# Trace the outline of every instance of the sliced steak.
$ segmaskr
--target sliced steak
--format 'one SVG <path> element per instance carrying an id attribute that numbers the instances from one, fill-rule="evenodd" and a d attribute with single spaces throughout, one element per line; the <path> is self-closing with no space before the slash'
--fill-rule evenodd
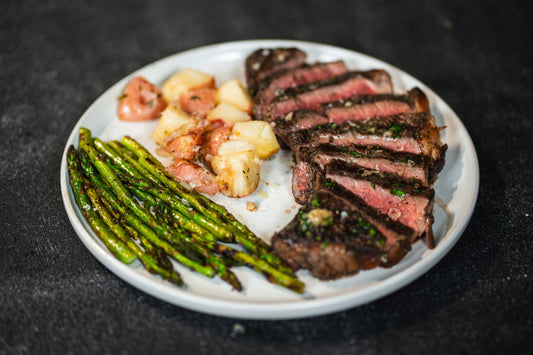
<path id="1" fill-rule="evenodd" d="M 255 104 L 254 109 L 255 119 L 262 120 L 262 112 L 266 106 L 270 104 L 276 97 L 282 94 L 284 90 L 291 88 L 329 79 L 342 74 L 346 73 L 348 69 L 343 61 L 337 61 L 326 63 L 318 63 L 310 65 L 304 65 L 295 68 L 279 71 L 269 76 L 263 80 L 259 86 L 259 90 L 255 96 Z"/>
<path id="2" fill-rule="evenodd" d="M 323 144 L 330 144 L 338 146 L 348 146 L 352 145 L 363 146 L 378 146 L 387 150 L 427 156 L 442 164 L 447 146 L 442 144 L 440 140 L 440 130 L 445 127 L 437 127 L 433 116 L 425 113 L 409 113 L 397 115 L 371 118 L 357 122 L 347 122 L 341 125 L 329 125 L 304 136 L 290 137 L 296 141 L 291 143 L 291 147 L 301 144 L 309 143 L 315 146 Z"/>
<path id="3" fill-rule="evenodd" d="M 305 141 L 310 139 L 311 130 L 319 126 L 321 127 L 330 124 L 329 118 L 316 111 L 305 109 L 301 109 L 296 111 L 295 111 L 282 118 L 278 118 L 275 122 L 274 131 L 281 146 L 292 150 L 296 150 L 298 145 Z"/>
<path id="4" fill-rule="evenodd" d="M 298 159 L 292 175 L 292 190 L 293 196 L 296 202 L 303 205 L 307 204 L 314 193 L 317 186 L 317 181 L 321 175 L 323 175 L 322 169 L 316 164 L 306 159 Z"/>
<path id="5" fill-rule="evenodd" d="M 328 179 L 320 189 L 320 194 L 316 195 L 323 200 L 328 199 L 335 200 L 347 210 L 359 213 L 379 231 L 383 235 L 386 237 L 386 243 L 383 249 L 386 253 L 382 257 L 380 266 L 387 267 L 391 267 L 400 261 L 411 249 L 411 245 L 410 241 L 414 238 L 415 233 L 413 230 L 383 214 L 367 205 L 358 197 L 354 195 L 341 186 Z"/>
<path id="6" fill-rule="evenodd" d="M 352 71 L 336 77 L 309 85 L 300 86 L 286 90 L 281 94 L 269 105 L 262 112 L 262 119 L 269 121 L 273 121 L 280 117 L 284 117 L 291 112 L 300 109 L 307 109 L 316 110 L 320 108 L 322 104 L 347 99 L 355 95 L 368 95 L 386 93 L 392 93 L 393 88 L 390 76 L 385 70 L 371 70 L 369 71 Z"/>
<path id="7" fill-rule="evenodd" d="M 303 146 L 296 152 L 297 167 L 301 160 L 312 162 L 318 165 L 323 169 L 327 165 L 334 161 L 343 161 L 350 165 L 371 169 L 397 175 L 403 179 L 408 180 L 414 180 L 425 187 L 431 186 L 437 176 L 437 168 L 441 167 L 436 161 L 426 156 L 407 153 L 390 151 L 377 146 L 337 146 L 328 144 L 324 144 L 313 148 L 307 146 Z"/>
<path id="8" fill-rule="evenodd" d="M 268 76 L 278 71 L 286 69 L 293 68 L 303 65 L 307 57 L 306 53 L 296 48 L 275 48 L 271 49 L 258 49 L 247 57 L 245 63 L 245 69 L 246 81 L 249 89 L 252 94 L 256 94 L 260 82 Z"/>
<path id="9" fill-rule="evenodd" d="M 321 109 L 317 111 L 302 109 L 293 112 L 282 118 L 276 120 L 275 132 L 278 138 L 282 143 L 284 147 L 291 147 L 290 141 L 292 133 L 304 130 L 308 130 L 319 126 L 319 128 L 332 123 L 337 125 L 342 124 L 348 121 L 360 121 L 371 117 L 395 115 L 403 113 L 409 113 L 422 112 L 429 113 L 429 106 L 427 98 L 424 93 L 417 88 L 414 88 L 405 95 L 392 95 L 388 94 L 366 95 L 362 95 L 356 96 L 344 101 L 330 103 L 323 105 Z"/>
<path id="10" fill-rule="evenodd" d="M 432 230 L 432 226 L 434 219 L 432 213 L 435 193 L 433 189 L 425 188 L 414 182 L 404 180 L 395 175 L 362 168 L 355 168 L 344 162 L 336 161 L 326 167 L 325 177 L 333 181 L 364 201 L 364 203 L 415 231 L 415 237 L 426 236 L 429 248 L 434 246 L 434 240 Z"/>
<path id="11" fill-rule="evenodd" d="M 318 191 L 314 205 L 303 207 L 286 228 L 274 235 L 272 239 L 272 246 L 278 255 L 294 270 L 307 269 L 316 277 L 322 280 L 328 280 L 337 279 L 344 276 L 356 274 L 359 270 L 375 268 L 382 263 L 382 256 L 386 254 L 385 247 L 387 239 L 359 213 L 346 210 L 346 206 L 323 192 Z"/>
<path id="12" fill-rule="evenodd" d="M 363 95 L 354 97 L 342 102 L 328 103 L 323 109 L 324 115 L 328 117 L 330 121 L 339 124 L 349 121 L 360 121 L 371 117 L 395 115 L 403 113 L 416 112 L 422 112 L 429 113 L 429 103 L 425 94 L 418 88 L 413 88 L 405 95 L 392 95 L 388 94 L 372 95 Z"/>

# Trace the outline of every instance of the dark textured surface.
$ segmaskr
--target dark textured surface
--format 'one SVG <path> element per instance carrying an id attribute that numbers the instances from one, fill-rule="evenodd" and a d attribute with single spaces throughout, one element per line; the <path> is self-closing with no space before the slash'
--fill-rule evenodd
<path id="1" fill-rule="evenodd" d="M 0 320 L 0 354 L 33 353 L 232 353 L 236 354 L 283 353 L 295 354 L 398 353 L 526 353 L 533 349 L 533 187 L 533 118 L 533 30 L 525 2 L 484 1 L 475 6 L 463 1 L 425 1 L 415 2 L 359 1 L 346 2 L 298 1 L 279 6 L 270 1 L 201 1 L 3 1 L 0 5 Z M 183 50 L 212 43 L 257 38 L 285 38 L 327 43 L 367 53 L 405 70 L 435 90 L 459 115 L 472 136 L 480 160 L 481 182 L 478 203 L 468 229 L 450 253 L 427 274 L 390 296 L 351 310 L 317 318 L 276 322 L 248 321 L 220 318 L 196 313 L 164 303 L 133 288 L 110 273 L 83 246 L 70 225 L 60 197 L 59 169 L 64 143 L 78 119 L 99 94 L 128 73 L 155 60 Z"/>

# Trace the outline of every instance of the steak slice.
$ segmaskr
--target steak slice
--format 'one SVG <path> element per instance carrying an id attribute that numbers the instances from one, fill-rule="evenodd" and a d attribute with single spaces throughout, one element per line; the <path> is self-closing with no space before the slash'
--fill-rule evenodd
<path id="1" fill-rule="evenodd" d="M 355 95 L 370 95 L 384 93 L 392 93 L 393 88 L 390 76 L 385 70 L 372 70 L 368 71 L 351 71 L 331 79 L 311 84 L 288 89 L 282 93 L 269 105 L 261 112 L 263 120 L 274 121 L 280 117 L 284 117 L 291 112 L 300 109 L 307 109 L 316 110 L 320 108 L 322 104 L 347 99 Z"/>
<path id="2" fill-rule="evenodd" d="M 288 149 L 295 151 L 300 144 L 310 139 L 310 131 L 318 126 L 322 127 L 330 123 L 329 118 L 316 111 L 305 109 L 299 109 L 282 118 L 278 118 L 275 120 L 274 131 L 279 142 L 282 147 Z"/>
<path id="3" fill-rule="evenodd" d="M 415 87 L 403 95 L 379 94 L 381 95 L 363 95 L 354 97 L 342 102 L 329 103 L 323 109 L 323 113 L 333 122 L 337 124 L 341 124 L 347 121 L 358 121 L 377 116 L 386 116 L 412 112 L 422 112 L 429 113 L 429 103 L 427 97 L 420 89 Z"/>
<path id="4" fill-rule="evenodd" d="M 356 96 L 344 101 L 330 103 L 323 105 L 321 109 L 317 111 L 302 109 L 296 111 L 282 118 L 277 118 L 274 130 L 278 138 L 284 147 L 291 147 L 291 135 L 295 132 L 303 130 L 308 130 L 320 126 L 319 128 L 332 123 L 338 125 L 348 121 L 360 121 L 369 118 L 379 116 L 397 115 L 403 113 L 409 113 L 422 112 L 429 113 L 429 104 L 427 98 L 423 92 L 417 88 L 413 88 L 405 95 L 392 95 L 388 94 L 366 95 L 362 95 Z"/>
<path id="5" fill-rule="evenodd" d="M 247 85 L 253 96 L 257 91 L 260 82 L 268 76 L 278 71 L 286 69 L 293 68 L 303 65 L 306 59 L 307 54 L 299 49 L 295 48 L 275 48 L 271 49 L 258 49 L 247 57 L 245 63 L 245 72 Z"/>
<path id="6" fill-rule="evenodd" d="M 303 134 L 292 136 L 291 147 L 309 143 L 313 146 L 324 144 L 330 144 L 338 146 L 378 146 L 387 150 L 428 156 L 441 164 L 444 164 L 444 156 L 447 146 L 442 144 L 440 140 L 440 130 L 445 127 L 437 127 L 433 116 L 425 113 L 408 113 L 397 115 L 371 118 L 357 122 L 347 122 L 341 125 L 331 125 Z"/>
<path id="7" fill-rule="evenodd" d="M 426 236 L 428 247 L 434 247 L 434 239 L 432 231 L 432 226 L 434 219 L 432 213 L 435 193 L 433 189 L 425 188 L 416 182 L 402 180 L 398 176 L 372 170 L 354 167 L 344 162 L 335 161 L 326 167 L 325 177 L 344 187 L 348 191 L 357 196 L 366 204 L 371 207 L 415 231 L 412 241 L 419 237 Z"/>
<path id="8" fill-rule="evenodd" d="M 318 63 L 310 65 L 303 65 L 296 68 L 281 70 L 269 76 L 263 80 L 259 86 L 259 89 L 255 97 L 255 102 L 254 109 L 255 119 L 261 120 L 262 112 L 266 106 L 270 103 L 285 90 L 293 87 L 300 86 L 328 79 L 346 73 L 348 69 L 343 61 L 337 61 L 326 63 Z"/>
<path id="9" fill-rule="evenodd" d="M 322 280 L 331 280 L 358 273 L 359 270 L 375 268 L 382 263 L 382 256 L 386 254 L 385 247 L 387 239 L 359 213 L 347 210 L 345 205 L 339 199 L 332 199 L 329 194 L 319 191 L 313 205 L 302 208 L 292 221 L 282 230 L 276 233 L 272 239 L 272 247 L 280 257 L 294 270 L 307 269 L 316 277 Z"/>
<path id="10" fill-rule="evenodd" d="M 315 190 L 318 186 L 317 182 L 323 174 L 323 172 L 319 165 L 307 159 L 298 159 L 295 168 L 293 169 L 292 182 L 292 190 L 293 196 L 296 202 L 302 205 L 304 205 L 310 202 L 310 197 L 314 195 Z"/>
<path id="11" fill-rule="evenodd" d="M 410 240 L 412 240 L 415 232 L 413 230 L 383 214 L 367 205 L 358 197 L 354 195 L 341 186 L 328 179 L 320 190 L 320 195 L 322 200 L 326 199 L 337 200 L 339 204 L 343 205 L 346 210 L 358 212 L 382 234 L 386 237 L 386 242 L 383 249 L 387 253 L 382 255 L 380 267 L 390 267 L 398 263 L 411 249 L 411 245 Z"/>
<path id="12" fill-rule="evenodd" d="M 334 161 L 342 161 L 350 165 L 380 171 L 391 174 L 395 174 L 406 180 L 413 180 L 425 187 L 431 186 L 436 178 L 438 172 L 437 168 L 441 168 L 441 165 L 429 157 L 422 155 L 418 155 L 402 152 L 390 151 L 377 146 L 337 146 L 328 144 L 324 144 L 313 148 L 306 146 L 301 146 L 296 153 L 297 167 L 300 160 L 313 162 L 323 168 Z"/>

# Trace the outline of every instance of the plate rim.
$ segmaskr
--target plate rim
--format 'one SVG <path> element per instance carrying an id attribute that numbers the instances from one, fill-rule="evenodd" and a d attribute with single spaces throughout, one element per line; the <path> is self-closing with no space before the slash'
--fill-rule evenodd
<path id="1" fill-rule="evenodd" d="M 125 76 L 104 91 L 85 111 L 76 123 L 69 136 L 64 149 L 61 162 L 60 179 L 62 198 L 70 223 L 86 248 L 108 269 L 121 279 L 144 292 L 169 303 L 198 312 L 231 318 L 273 320 L 304 318 L 337 312 L 375 301 L 406 286 L 427 272 L 447 254 L 459 239 L 468 225 L 476 205 L 479 189 L 479 164 L 477 154 L 470 135 L 461 120 L 445 101 L 426 85 L 406 72 L 382 60 L 354 50 L 323 43 L 281 39 L 260 39 L 217 43 L 188 49 L 162 58 L 148 64 Z M 92 230 L 88 231 L 80 220 L 75 202 L 70 200 L 66 164 L 66 154 L 69 146 L 77 142 L 78 131 L 87 116 L 112 89 L 137 73 L 177 57 L 195 52 L 229 47 L 239 47 L 247 46 L 261 48 L 276 46 L 312 47 L 339 50 L 385 65 L 414 80 L 423 84 L 424 90 L 430 93 L 453 115 L 454 122 L 467 139 L 461 143 L 466 146 L 463 154 L 469 153 L 472 165 L 473 182 L 469 197 L 470 205 L 462 219 L 454 228 L 447 231 L 444 238 L 432 252 L 431 257 L 422 258 L 403 270 L 382 280 L 375 286 L 322 297 L 317 299 L 300 299 L 292 301 L 276 301 L 272 302 L 252 301 L 245 303 L 239 300 L 215 299 L 196 294 L 192 294 L 186 290 L 174 286 L 151 275 L 147 275 L 119 261 L 96 240 Z"/>

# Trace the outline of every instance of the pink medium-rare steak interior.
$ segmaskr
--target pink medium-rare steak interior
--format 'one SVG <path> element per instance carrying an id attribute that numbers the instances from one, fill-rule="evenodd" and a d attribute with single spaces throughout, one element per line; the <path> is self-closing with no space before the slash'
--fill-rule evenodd
<path id="1" fill-rule="evenodd" d="M 288 91 L 283 94 L 263 111 L 263 118 L 269 121 L 275 120 L 279 117 L 284 117 L 289 113 L 298 109 L 307 109 L 316 110 L 320 108 L 322 104 L 347 99 L 355 95 L 371 95 L 381 93 L 392 93 L 392 83 L 390 83 L 390 78 L 386 72 L 376 70 L 367 72 L 348 72 L 334 80 L 326 82 L 318 83 L 305 87 L 297 87 L 294 92 Z"/>
<path id="2" fill-rule="evenodd" d="M 277 72 L 269 77 L 265 79 L 266 83 L 262 83 L 256 96 L 256 105 L 261 106 L 267 105 L 275 99 L 280 93 L 283 90 L 298 86 L 309 84 L 331 78 L 331 77 L 340 75 L 349 71 L 343 61 L 337 61 L 328 63 L 318 63 L 311 65 L 306 65 Z"/>
<path id="3" fill-rule="evenodd" d="M 415 179 L 421 182 L 425 183 L 427 179 L 426 173 L 423 167 L 413 165 L 411 166 L 407 163 L 400 161 L 392 161 L 389 159 L 364 157 L 351 154 L 333 153 L 325 154 L 319 151 L 316 155 L 313 161 L 324 167 L 332 161 L 340 159 L 349 164 L 354 164 L 364 168 L 375 170 L 398 175 L 406 179 Z"/>
<path id="4" fill-rule="evenodd" d="M 402 197 L 394 195 L 389 190 L 385 189 L 378 185 L 365 180 L 358 180 L 350 177 L 338 175 L 327 175 L 327 177 L 335 181 L 348 190 L 362 199 L 368 205 L 387 215 L 392 219 L 398 221 L 403 224 L 416 231 L 419 236 L 423 234 L 426 230 L 426 211 L 430 202 L 427 198 L 416 196 L 406 194 Z"/>
<path id="5" fill-rule="evenodd" d="M 379 145 L 379 146 L 393 151 L 417 154 L 421 154 L 425 153 L 423 145 L 412 138 L 387 138 L 380 135 L 369 135 L 356 132 L 347 132 L 334 135 L 318 132 L 318 133 L 313 141 L 316 144 L 326 144 L 328 143 L 341 146 L 347 146 L 351 144 L 364 146 Z"/>
<path id="6" fill-rule="evenodd" d="M 369 102 L 364 104 L 345 107 L 332 107 L 327 109 L 326 113 L 330 121 L 337 124 L 341 124 L 347 121 L 359 121 L 370 117 L 394 115 L 402 113 L 411 112 L 412 110 L 408 103 L 394 100 L 388 100 L 386 101 Z"/>

